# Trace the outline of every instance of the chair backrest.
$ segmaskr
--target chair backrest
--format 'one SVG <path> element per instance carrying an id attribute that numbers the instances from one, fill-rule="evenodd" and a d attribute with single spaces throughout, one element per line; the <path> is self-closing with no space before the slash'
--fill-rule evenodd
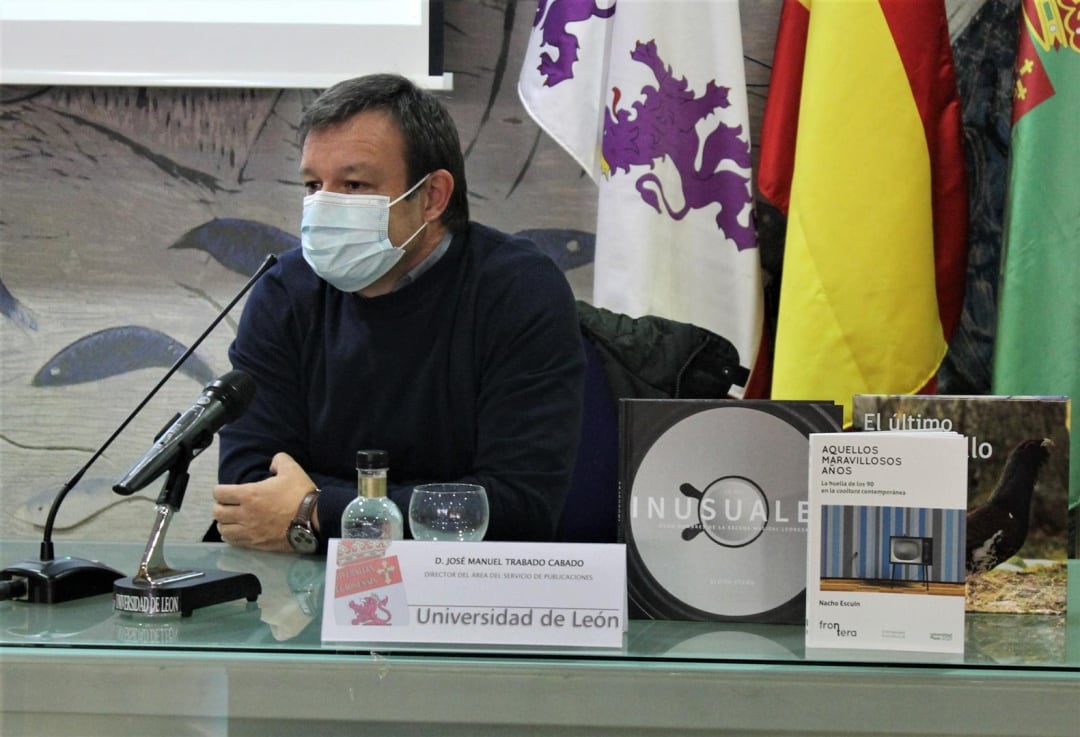
<path id="1" fill-rule="evenodd" d="M 750 371 L 741 365 L 735 345 L 721 336 L 691 324 L 649 315 L 635 318 L 578 301 L 578 311 L 587 362 L 580 444 L 568 493 L 556 533 L 556 540 L 567 542 L 616 542 L 619 534 L 619 399 L 684 398 L 704 399 L 727 398 L 733 383 L 744 387 Z"/>
<path id="2" fill-rule="evenodd" d="M 618 415 L 602 359 L 595 346 L 587 336 L 582 336 L 587 362 L 580 443 L 568 493 L 556 533 L 556 542 L 616 542 L 618 534 Z"/>

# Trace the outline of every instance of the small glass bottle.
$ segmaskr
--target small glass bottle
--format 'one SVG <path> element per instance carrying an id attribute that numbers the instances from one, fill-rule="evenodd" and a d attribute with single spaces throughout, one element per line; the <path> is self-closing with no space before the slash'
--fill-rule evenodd
<path id="1" fill-rule="evenodd" d="M 388 452 L 382 450 L 362 450 L 357 452 L 356 462 L 358 474 L 358 496 L 348 504 L 342 516 L 341 531 L 342 539 L 376 539 L 399 540 L 403 539 L 403 517 L 399 508 L 387 495 Z"/>

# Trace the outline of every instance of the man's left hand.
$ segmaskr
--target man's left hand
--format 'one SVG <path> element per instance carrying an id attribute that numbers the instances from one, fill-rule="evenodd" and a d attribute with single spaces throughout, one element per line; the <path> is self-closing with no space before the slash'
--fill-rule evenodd
<path id="1" fill-rule="evenodd" d="M 218 484 L 213 489 L 214 506 L 213 512 L 222 540 L 236 546 L 265 551 L 292 551 L 285 534 L 305 494 L 317 487 L 306 472 L 292 457 L 285 453 L 277 453 L 272 459 L 270 470 L 273 475 L 262 481 L 240 484 Z M 317 525 L 317 520 L 313 517 L 313 524 Z"/>

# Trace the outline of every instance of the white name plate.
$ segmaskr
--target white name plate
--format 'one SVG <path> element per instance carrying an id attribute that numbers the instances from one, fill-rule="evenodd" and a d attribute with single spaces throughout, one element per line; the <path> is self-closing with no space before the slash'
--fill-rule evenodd
<path id="1" fill-rule="evenodd" d="M 329 541 L 322 625 L 322 641 L 605 647 L 622 647 L 626 620 L 626 564 L 624 544 L 461 542 L 374 541 L 333 539 Z"/>

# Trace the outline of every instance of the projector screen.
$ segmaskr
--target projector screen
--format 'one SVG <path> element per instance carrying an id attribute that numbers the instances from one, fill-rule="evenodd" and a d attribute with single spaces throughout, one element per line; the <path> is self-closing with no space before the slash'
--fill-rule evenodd
<path id="1" fill-rule="evenodd" d="M 0 82 L 7 84 L 36 84 L 140 86 L 323 88 L 343 79 L 372 72 L 397 72 L 430 89 L 451 89 L 453 78 L 442 69 L 443 27 L 441 0 L 5 0 L 0 5 Z"/>

